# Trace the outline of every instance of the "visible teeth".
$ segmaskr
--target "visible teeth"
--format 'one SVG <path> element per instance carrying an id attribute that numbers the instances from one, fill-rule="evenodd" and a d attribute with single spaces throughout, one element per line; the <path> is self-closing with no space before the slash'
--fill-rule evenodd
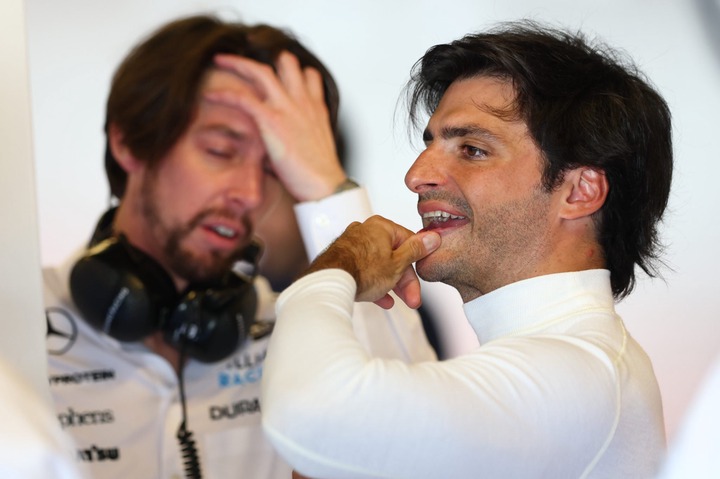
<path id="1" fill-rule="evenodd" d="M 451 219 L 461 219 L 465 217 L 461 216 L 458 216 L 450 214 L 448 212 L 437 210 L 439 211 L 434 211 L 423 213 L 422 217 L 425 222 L 445 222 Z"/>
<path id="2" fill-rule="evenodd" d="M 227 238 L 231 238 L 235 236 L 235 231 L 232 229 L 228 227 L 221 225 L 217 225 L 219 226 L 214 226 L 213 229 L 216 233 L 222 236 Z"/>

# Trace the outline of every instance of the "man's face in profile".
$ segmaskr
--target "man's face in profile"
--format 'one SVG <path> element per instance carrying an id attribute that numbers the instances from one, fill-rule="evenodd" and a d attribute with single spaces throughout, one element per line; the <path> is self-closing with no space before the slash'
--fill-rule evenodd
<path id="1" fill-rule="evenodd" d="M 418 195 L 418 212 L 422 216 L 424 229 L 432 229 L 442 235 L 442 245 L 438 250 L 417 263 L 417 272 L 427 281 L 441 281 L 456 287 L 465 301 L 524 277 L 532 276 L 533 268 L 544 259 L 551 224 L 550 213 L 553 207 L 553 194 L 544 190 L 541 183 L 541 154 L 531 137 L 525 123 L 500 113 L 507 112 L 513 103 L 515 93 L 510 83 L 500 79 L 480 76 L 456 81 L 450 85 L 430 119 L 424 136 L 426 147 L 406 175 L 406 185 Z"/>

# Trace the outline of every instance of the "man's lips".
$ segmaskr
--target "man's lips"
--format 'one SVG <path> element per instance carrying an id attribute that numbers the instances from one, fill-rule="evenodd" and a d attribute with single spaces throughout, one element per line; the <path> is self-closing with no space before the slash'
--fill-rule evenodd
<path id="1" fill-rule="evenodd" d="M 215 224 L 213 225 L 205 225 L 204 227 L 209 230 L 224 238 L 229 239 L 235 239 L 238 235 L 238 230 L 229 226 L 221 224 Z"/>
<path id="2" fill-rule="evenodd" d="M 201 227 L 213 237 L 215 238 L 215 242 L 219 241 L 221 243 L 235 243 L 246 235 L 248 230 L 245 224 L 225 219 L 217 219 L 207 220 L 202 223 Z"/>
<path id="3" fill-rule="evenodd" d="M 434 210 L 422 214 L 423 230 L 430 230 L 455 227 L 463 225 L 468 222 L 467 218 L 464 216 L 452 214 L 441 210 Z"/>
<path id="4" fill-rule="evenodd" d="M 447 203 L 438 201 L 427 200 L 425 201 L 420 201 L 418 205 L 418 211 L 422 219 L 423 225 L 423 230 L 443 229 L 461 226 L 468 222 L 467 218 L 458 208 L 450 207 Z"/>

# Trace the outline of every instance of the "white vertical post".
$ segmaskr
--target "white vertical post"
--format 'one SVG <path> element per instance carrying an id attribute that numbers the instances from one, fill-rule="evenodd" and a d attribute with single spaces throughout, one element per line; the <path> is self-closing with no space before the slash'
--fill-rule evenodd
<path id="1" fill-rule="evenodd" d="M 49 401 L 45 345 L 46 330 L 43 305 L 35 188 L 34 164 L 32 151 L 31 110 L 29 87 L 24 4 L 23 0 L 3 0 L 0 5 L 0 115 L 0 355 L 34 386 L 42 396 Z"/>

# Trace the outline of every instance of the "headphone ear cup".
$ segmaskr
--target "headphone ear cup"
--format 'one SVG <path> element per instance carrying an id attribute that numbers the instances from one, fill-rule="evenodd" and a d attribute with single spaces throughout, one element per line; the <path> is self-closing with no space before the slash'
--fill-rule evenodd
<path id="1" fill-rule="evenodd" d="M 177 293 L 171 279 L 158 263 L 141 251 L 131 245 L 122 236 L 109 238 L 92 247 L 73 267 L 70 277 L 70 290 L 73 301 L 88 323 L 120 341 L 137 341 L 157 330 L 169 310 L 176 303 Z"/>
<path id="2" fill-rule="evenodd" d="M 163 327 L 165 340 L 176 348 L 183 351 L 189 356 L 206 363 L 219 361 L 231 355 L 249 335 L 250 326 L 254 321 L 257 305 L 257 296 L 253 285 L 230 272 L 232 279 L 220 288 L 193 289 L 183 297 Z"/>

